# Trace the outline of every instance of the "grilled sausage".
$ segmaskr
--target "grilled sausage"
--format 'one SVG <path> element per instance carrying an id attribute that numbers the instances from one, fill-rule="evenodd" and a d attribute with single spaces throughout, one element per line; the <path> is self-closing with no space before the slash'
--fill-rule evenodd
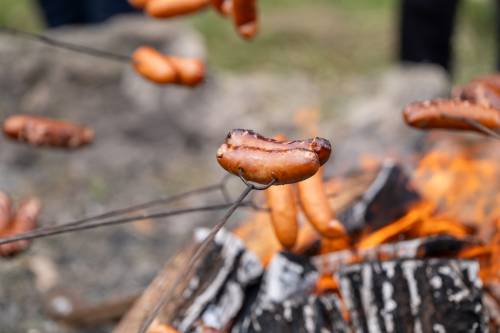
<path id="1" fill-rule="evenodd" d="M 465 100 L 482 105 L 500 110 L 500 85 L 493 84 L 489 81 L 485 80 L 475 80 L 470 83 L 463 86 L 458 87 L 453 90 L 452 94 L 455 99 Z M 500 83 L 499 81 L 494 83 Z"/>
<path id="2" fill-rule="evenodd" d="M 11 200 L 9 196 L 2 192 L 0 192 L 0 232 L 8 228 L 11 221 L 12 215 L 12 205 Z"/>
<path id="3" fill-rule="evenodd" d="M 328 197 L 323 184 L 321 168 L 315 175 L 297 184 L 299 196 L 299 200 L 303 210 L 308 220 L 318 232 L 321 236 L 332 239 L 345 236 L 346 232 L 343 226 L 339 221 L 335 219 L 335 215 L 328 201 Z"/>
<path id="4" fill-rule="evenodd" d="M 251 130 L 239 129 L 234 129 L 227 134 L 226 143 L 232 147 L 241 147 L 241 146 L 266 150 L 285 151 L 294 148 L 310 150 L 314 152 L 318 155 L 320 164 L 323 165 L 329 159 L 331 152 L 331 145 L 329 141 L 325 139 L 317 137 L 312 139 L 304 140 L 286 141 L 286 138 L 281 139 L 275 138 L 274 139 L 265 137 Z"/>
<path id="5" fill-rule="evenodd" d="M 222 167 L 231 173 L 239 175 L 241 169 L 243 177 L 247 180 L 262 184 L 268 184 L 274 180 L 276 185 L 288 184 L 297 182 L 308 178 L 316 173 L 320 166 L 318 157 L 314 152 L 304 149 L 291 149 L 283 151 L 267 150 L 245 147 L 231 147 L 224 143 L 219 149 L 217 153 L 217 160 Z"/>
<path id="6" fill-rule="evenodd" d="M 145 11 L 151 16 L 158 18 L 168 18 L 183 15 L 189 14 L 200 10 L 206 7 L 210 2 L 210 0 L 149 0 L 145 7 Z"/>
<path id="7" fill-rule="evenodd" d="M 212 7 L 214 7 L 218 13 L 225 16 L 230 14 L 231 12 L 231 8 L 228 7 L 232 7 L 232 0 L 211 0 Z"/>
<path id="8" fill-rule="evenodd" d="M 128 0 L 128 3 L 133 7 L 139 9 L 143 9 L 147 4 L 149 0 Z"/>
<path id="9" fill-rule="evenodd" d="M 26 201 L 20 205 L 8 231 L 2 234 L 2 236 L 10 236 L 34 230 L 37 225 L 37 221 L 41 208 L 41 202 L 37 199 L 33 198 Z M 28 240 L 23 240 L 0 245 L 0 256 L 7 257 L 12 257 L 26 250 L 32 242 Z"/>
<path id="10" fill-rule="evenodd" d="M 150 47 L 144 46 L 137 49 L 132 56 L 133 60 L 133 65 L 136 71 L 145 78 L 153 82 L 161 84 L 178 84 L 190 86 L 194 86 L 198 84 L 204 79 L 205 71 L 203 63 L 196 59 L 188 59 L 180 58 L 164 55 Z"/>
<path id="11" fill-rule="evenodd" d="M 433 129 L 437 128 L 459 130 L 476 130 L 475 127 L 466 122 L 466 119 L 475 121 L 490 129 L 500 129 L 500 111 L 493 108 L 482 105 L 471 103 L 467 101 L 451 100 L 431 100 L 433 101 L 418 102 L 412 103 L 403 110 L 404 119 L 408 125 L 422 129 Z"/>
<path id="12" fill-rule="evenodd" d="M 38 116 L 24 115 L 15 115 L 9 117 L 4 121 L 3 130 L 7 136 L 20 141 L 24 141 L 33 145 L 41 146 L 41 145 L 57 147 L 74 148 L 82 146 L 91 143 L 95 133 L 89 128 L 73 124 L 68 122 L 46 118 Z"/>
<path id="13" fill-rule="evenodd" d="M 248 39 L 253 38 L 256 34 L 258 30 L 257 13 L 257 5 L 256 0 L 232 0 L 232 9 L 234 22 L 238 32 L 243 38 Z"/>
<path id="14" fill-rule="evenodd" d="M 294 193 L 292 185 L 283 185 L 279 186 L 272 186 L 266 190 L 267 203 L 271 211 L 271 219 L 274 231 L 277 238 L 283 247 L 289 250 L 295 246 L 298 234 L 297 209 L 295 203 Z"/>

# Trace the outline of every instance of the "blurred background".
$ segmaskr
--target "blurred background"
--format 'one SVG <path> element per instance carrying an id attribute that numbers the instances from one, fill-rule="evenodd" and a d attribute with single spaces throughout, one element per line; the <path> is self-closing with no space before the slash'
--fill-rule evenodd
<path id="1" fill-rule="evenodd" d="M 391 64 L 397 57 L 398 30 L 400 0 L 318 0 L 313 3 L 301 0 L 270 0 L 259 3 L 262 13 L 262 33 L 251 45 L 241 40 L 233 33 L 232 27 L 222 20 L 212 11 L 188 19 L 189 23 L 206 38 L 210 63 L 219 69 L 242 72 L 257 70 L 264 70 L 285 72 L 289 70 L 304 70 L 320 79 L 334 79 L 339 76 L 354 75 L 379 70 Z M 490 72 L 495 68 L 496 46 L 495 0 L 464 0 L 459 3 L 455 38 L 456 60 L 454 81 L 462 82 L 479 73 Z M 39 32 L 46 24 L 36 0 L 0 0 L 0 24 Z"/>
<path id="2" fill-rule="evenodd" d="M 451 77 L 441 66 L 399 66 L 401 2 L 393 0 L 263 0 L 259 2 L 260 32 L 252 42 L 242 41 L 234 31 L 233 24 L 211 10 L 171 20 L 155 20 L 139 12 L 120 15 L 96 25 L 66 25 L 50 30 L 37 0 L 0 0 L 0 25 L 49 34 L 53 38 L 128 55 L 141 45 L 153 45 L 164 53 L 199 58 L 208 63 L 206 83 L 194 89 L 174 86 L 157 86 L 142 79 L 126 64 L 52 48 L 37 42 L 6 35 L 0 35 L 0 117 L 21 113 L 36 114 L 85 124 L 97 131 L 95 141 L 90 147 L 71 152 L 30 146 L 0 137 L 0 189 L 10 194 L 17 202 L 27 196 L 38 196 L 44 205 L 40 225 L 55 224 L 218 182 L 224 174 L 215 159 L 215 151 L 230 128 L 251 128 L 266 135 L 284 133 L 291 138 L 310 136 L 308 125 L 333 142 L 336 157 L 326 166 L 325 176 L 344 173 L 359 166 L 360 161 L 380 160 L 392 156 L 412 155 L 422 147 L 422 133 L 406 127 L 401 119 L 401 110 L 408 102 L 448 95 L 452 85 L 495 70 L 497 53 L 495 0 L 462 0 L 458 9 L 453 40 L 455 58 Z M 0 263 L 0 333 L 84 332 L 49 319 L 43 305 L 52 290 L 69 290 L 90 303 L 140 293 L 170 256 L 191 238 L 194 227 L 212 224 L 222 215 L 218 213 L 184 216 L 161 223 L 146 220 L 135 224 L 95 230 L 37 241 L 25 255 Z M 183 207 L 221 201 L 216 195 L 182 201 Z M 89 328 L 87 332 L 111 332 L 111 325 Z M 231 221 L 242 219 L 245 212 L 241 211 Z M 241 184 L 236 181 L 233 187 L 238 190 Z M 418 11 L 411 11 L 425 21 Z M 95 0 L 102 5 L 108 0 Z"/>

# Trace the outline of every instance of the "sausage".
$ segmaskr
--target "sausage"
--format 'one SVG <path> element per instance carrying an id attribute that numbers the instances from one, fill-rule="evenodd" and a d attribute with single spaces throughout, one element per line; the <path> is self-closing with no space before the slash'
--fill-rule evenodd
<path id="1" fill-rule="evenodd" d="M 320 166 L 318 157 L 314 152 L 304 149 L 291 149 L 283 151 L 267 150 L 245 147 L 231 147 L 224 143 L 219 149 L 217 153 L 217 160 L 222 167 L 231 173 L 239 175 L 241 169 L 243 177 L 247 180 L 262 184 L 268 184 L 275 179 L 275 185 L 289 184 L 297 182 L 308 178 L 316 173 Z"/>
<path id="2" fill-rule="evenodd" d="M 232 9 L 234 22 L 238 32 L 242 37 L 246 39 L 250 39 L 254 37 L 258 31 L 257 14 L 257 4 L 256 0 L 232 0 Z"/>
<path id="3" fill-rule="evenodd" d="M 410 126 L 422 129 L 432 129 L 437 128 L 459 130 L 477 130 L 475 127 L 467 123 L 464 119 L 473 120 L 490 129 L 500 129 L 500 111 L 487 106 L 471 103 L 467 101 L 453 100 L 446 100 L 438 99 L 430 101 L 412 103 L 404 109 L 403 114 L 405 122 Z"/>
<path id="4" fill-rule="evenodd" d="M 12 214 L 12 204 L 9 196 L 2 192 L 0 192 L 0 232 L 1 232 L 7 228 L 8 228 L 11 220 Z"/>
<path id="5" fill-rule="evenodd" d="M 168 18 L 183 15 L 189 14 L 200 10 L 210 4 L 210 0 L 148 0 L 144 10 L 151 16 L 157 18 Z"/>
<path id="6" fill-rule="evenodd" d="M 297 240 L 299 227 L 298 228 L 297 215 L 297 210 L 295 202 L 294 194 L 292 185 L 283 185 L 279 186 L 272 186 L 266 190 L 266 196 L 268 205 L 271 210 L 271 219 L 275 235 L 281 244 L 285 249 L 290 250 L 295 246 Z"/>
<path id="7" fill-rule="evenodd" d="M 139 9 L 143 9 L 147 4 L 149 0 L 128 0 L 128 3 L 133 7 Z"/>
<path id="8" fill-rule="evenodd" d="M 500 110 L 500 86 L 494 85 L 488 81 L 476 80 L 468 84 L 455 88 L 452 93 L 453 97 L 460 100 L 466 100 L 470 102 L 494 108 Z"/>
<path id="9" fill-rule="evenodd" d="M 214 7 L 218 13 L 225 16 L 230 14 L 231 13 L 232 1 L 230 0 L 211 0 L 212 7 Z"/>
<path id="10" fill-rule="evenodd" d="M 318 155 L 320 164 L 323 165 L 330 157 L 332 148 L 330 143 L 328 140 L 318 137 L 312 139 L 304 140 L 286 141 L 286 138 L 280 139 L 275 137 L 274 139 L 265 137 L 251 130 L 241 129 L 235 129 L 230 131 L 226 138 L 226 143 L 232 147 L 239 147 L 243 146 L 268 150 L 285 151 L 293 148 L 297 148 L 311 150 L 315 152 Z"/>
<path id="11" fill-rule="evenodd" d="M 41 208 L 41 202 L 37 199 L 33 198 L 26 201 L 20 205 L 8 231 L 2 234 L 2 236 L 12 236 L 34 230 L 37 226 L 37 221 Z M 5 257 L 11 257 L 21 253 L 27 249 L 31 243 L 28 239 L 0 245 L 0 256 Z"/>
<path id="12" fill-rule="evenodd" d="M 345 236 L 346 232 L 342 224 L 334 218 L 335 215 L 329 203 L 327 194 L 323 185 L 322 174 L 321 168 L 316 174 L 309 178 L 298 183 L 299 201 L 308 220 L 321 236 L 331 239 Z"/>
<path id="13" fill-rule="evenodd" d="M 205 68 L 203 63 L 196 59 L 188 59 L 180 58 L 164 55 L 151 47 L 144 46 L 138 48 L 132 55 L 134 69 L 143 77 L 153 82 L 161 84 L 177 84 L 190 86 L 194 86 L 203 81 L 205 74 Z"/>
<path id="14" fill-rule="evenodd" d="M 86 127 L 77 125 L 67 122 L 38 116 L 26 115 L 15 115 L 7 118 L 3 124 L 3 130 L 5 135 L 9 137 L 20 141 L 24 141 L 30 144 L 38 146 L 47 146 L 71 148 L 76 148 L 91 143 L 94 137 L 94 131 Z"/>

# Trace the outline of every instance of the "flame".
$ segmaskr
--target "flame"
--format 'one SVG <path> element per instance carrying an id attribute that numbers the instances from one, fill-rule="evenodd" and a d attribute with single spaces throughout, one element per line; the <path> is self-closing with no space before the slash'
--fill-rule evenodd
<path id="1" fill-rule="evenodd" d="M 432 151 L 422 158 L 416 170 L 414 179 L 418 189 L 425 199 L 435 204 L 438 212 L 443 212 L 449 217 L 457 220 L 469 226 L 479 227 L 485 223 L 490 223 L 500 217 L 500 163 L 499 159 L 475 158 L 466 151 L 454 152 Z"/>

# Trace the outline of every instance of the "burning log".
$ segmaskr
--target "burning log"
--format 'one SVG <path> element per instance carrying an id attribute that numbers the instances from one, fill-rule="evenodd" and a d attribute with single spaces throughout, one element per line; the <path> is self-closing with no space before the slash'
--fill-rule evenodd
<path id="1" fill-rule="evenodd" d="M 365 261 L 380 260 L 406 259 L 441 257 L 450 257 L 457 256 L 461 250 L 471 244 L 467 240 L 457 239 L 451 236 L 442 235 L 415 239 L 393 243 L 384 244 L 371 248 L 355 250 L 351 249 L 324 254 L 313 257 L 312 261 L 317 270 L 323 275 L 328 275 L 335 274 L 344 266 Z"/>
<path id="2" fill-rule="evenodd" d="M 332 294 L 326 295 L 311 295 L 318 273 L 307 258 L 285 253 L 280 253 L 273 258 L 265 274 L 257 296 L 249 301 L 237 320 L 231 332 L 235 333 L 270 332 L 282 333 L 289 332 L 317 332 L 321 331 L 334 332 L 348 332 L 347 327 L 339 308 L 339 302 L 336 296 Z"/>
<path id="3" fill-rule="evenodd" d="M 409 259 L 383 262 L 370 262 L 346 267 L 339 272 L 340 288 L 343 299 L 349 310 L 355 332 L 487 332 L 487 320 L 482 301 L 482 284 L 477 276 L 478 270 L 477 262 L 443 259 L 417 260 Z"/>
<path id="4" fill-rule="evenodd" d="M 197 266 L 195 273 L 180 291 L 173 304 L 168 304 L 161 316 L 182 332 L 193 332 L 202 327 L 208 327 L 218 330 L 225 328 L 230 324 L 242 307 L 245 297 L 245 291 L 248 287 L 257 282 L 262 274 L 263 270 L 259 260 L 254 254 L 247 251 L 241 241 L 228 232 L 222 231 L 217 236 L 203 260 Z M 200 241 L 205 238 L 208 232 L 202 229 L 202 234 L 197 235 Z"/>
<path id="5" fill-rule="evenodd" d="M 357 203 L 353 205 L 348 209 L 340 214 L 339 218 L 346 227 L 351 233 L 367 227 L 373 230 L 378 229 L 398 219 L 408 212 L 410 206 L 421 200 L 419 193 L 412 186 L 409 178 L 405 173 L 402 167 L 389 161 L 384 163 L 376 178 Z"/>

